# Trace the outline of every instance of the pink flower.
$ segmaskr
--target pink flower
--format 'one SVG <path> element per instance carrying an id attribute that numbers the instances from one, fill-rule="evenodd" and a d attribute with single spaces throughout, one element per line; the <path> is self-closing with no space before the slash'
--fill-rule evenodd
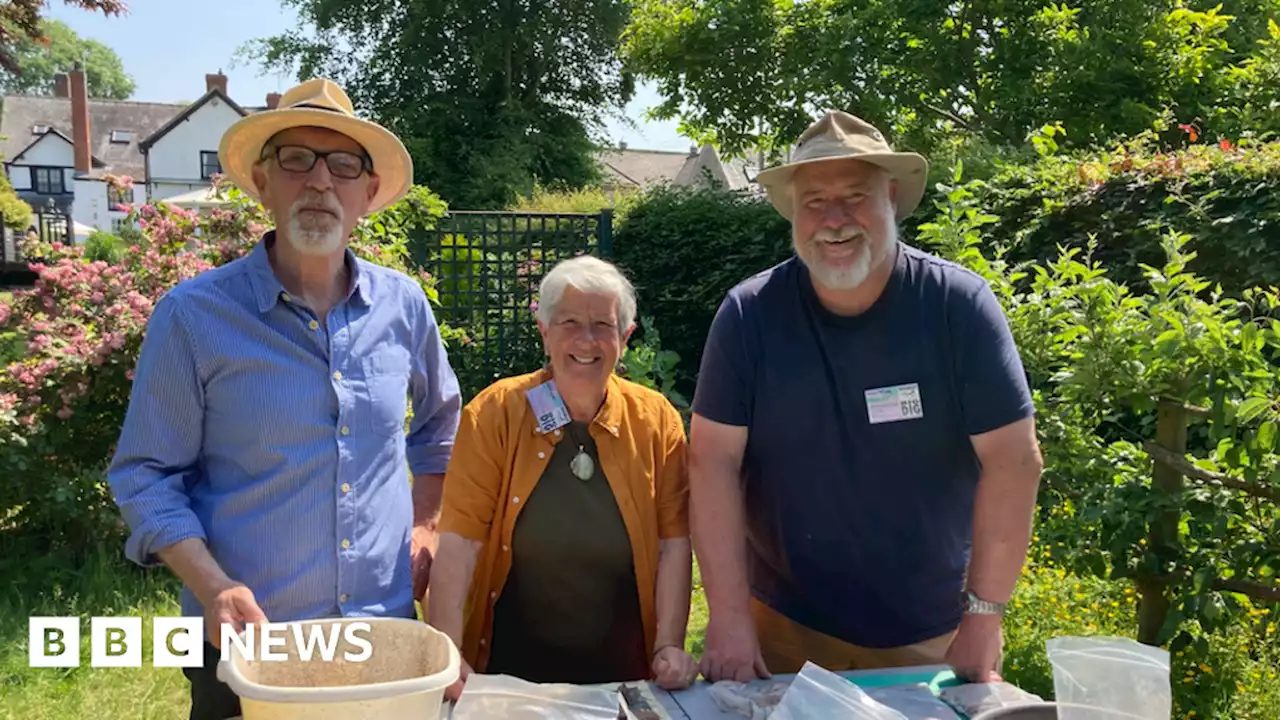
<path id="1" fill-rule="evenodd" d="M 10 306 L 6 303 L 0 302 L 0 326 L 7 324 L 12 314 Z"/>
<path id="2" fill-rule="evenodd" d="M 67 420 L 73 415 L 73 411 L 68 407 L 64 405 L 61 409 L 58 410 L 56 414 L 58 418 L 63 420 Z"/>
<path id="3" fill-rule="evenodd" d="M 133 369 L 129 369 L 131 370 L 126 371 L 126 378 L 130 381 L 134 381 L 135 373 Z"/>

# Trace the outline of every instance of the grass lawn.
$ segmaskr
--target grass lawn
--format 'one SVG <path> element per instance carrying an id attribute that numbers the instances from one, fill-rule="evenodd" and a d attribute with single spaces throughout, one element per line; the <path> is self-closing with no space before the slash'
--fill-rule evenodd
<path id="1" fill-rule="evenodd" d="M 180 670 L 150 667 L 150 616 L 178 614 L 178 585 L 165 570 L 144 571 L 121 560 L 118 546 L 95 551 L 81 569 L 71 569 L 60 559 L 9 551 L 0 556 L 0 576 L 6 579 L 0 595 L 0 718 L 18 720 L 72 720 L 121 717 L 174 720 L 186 717 L 187 684 Z M 1045 639 L 1065 634 L 1128 634 L 1134 626 L 1135 598 L 1124 584 L 1078 579 L 1052 567 L 1032 566 L 1026 571 L 1007 621 L 1005 672 L 1010 681 L 1047 698 L 1052 695 L 1052 678 L 1044 650 Z M 1267 611 L 1255 610 L 1248 625 L 1210 639 L 1210 656 L 1194 666 L 1186 657 L 1175 657 L 1173 674 L 1177 703 L 1176 718 L 1216 718 L 1236 720 L 1273 720 L 1280 716 L 1280 637 L 1276 633 L 1276 620 Z M 88 666 L 87 619 L 93 615 L 143 615 L 146 632 L 143 669 L 92 669 Z M 28 615 L 82 615 L 82 668 L 72 669 L 28 669 L 27 622 Z M 708 611 L 697 577 L 688 637 L 689 651 L 700 654 Z"/>

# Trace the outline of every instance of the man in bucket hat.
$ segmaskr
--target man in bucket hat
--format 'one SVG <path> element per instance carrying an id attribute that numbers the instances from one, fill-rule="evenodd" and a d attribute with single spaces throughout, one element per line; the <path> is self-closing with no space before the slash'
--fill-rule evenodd
<path id="1" fill-rule="evenodd" d="M 758 178 L 776 209 L 792 222 L 795 257 L 741 282 L 727 294 L 708 333 L 694 401 L 690 454 L 691 524 L 710 609 L 702 671 L 712 681 L 797 672 L 807 659 L 832 670 L 947 663 L 976 682 L 997 680 L 1002 644 L 1001 616 L 1025 560 L 1041 464 L 1033 420 L 1034 408 L 1017 351 L 996 297 L 979 276 L 898 241 L 897 225 L 922 199 L 928 164 L 917 154 L 894 152 L 876 128 L 845 112 L 830 112 L 802 133 L 790 163 L 763 171 Z"/>
<path id="2" fill-rule="evenodd" d="M 412 163 L 402 143 L 386 129 L 355 116 L 346 93 L 329 80 L 313 79 L 287 91 L 276 109 L 249 115 L 232 126 L 222 139 L 218 158 L 231 180 L 270 210 L 276 225 L 247 256 L 178 284 L 156 304 L 139 357 L 130 404 L 108 480 L 131 531 L 125 553 L 141 565 L 167 564 L 183 581 L 183 615 L 205 617 L 205 666 L 185 669 L 191 684 L 192 718 L 225 718 L 240 715 L 238 698 L 216 676 L 222 626 L 340 616 L 413 616 L 426 583 L 445 471 L 460 416 L 460 393 L 433 315 L 420 284 L 406 275 L 356 258 L 346 243 L 359 218 L 399 201 L 411 185 Z M 406 400 L 411 399 L 414 419 L 405 436 Z"/>

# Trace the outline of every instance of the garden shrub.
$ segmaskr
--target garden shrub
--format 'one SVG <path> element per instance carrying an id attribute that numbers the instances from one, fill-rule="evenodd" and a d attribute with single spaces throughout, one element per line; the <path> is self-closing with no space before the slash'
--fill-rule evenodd
<path id="1" fill-rule="evenodd" d="M 691 396 L 707 331 L 726 292 L 739 282 L 787 258 L 792 253 L 789 224 L 768 204 L 741 193 L 719 189 L 660 186 L 632 207 L 625 221 L 619 224 L 614 235 L 614 259 L 636 288 L 639 313 L 650 316 L 661 330 L 665 347 L 680 356 L 675 385 L 681 393 Z"/>
<path id="2" fill-rule="evenodd" d="M 1222 643 L 1260 663 L 1273 656 L 1274 626 L 1256 620 L 1280 605 L 1264 598 L 1280 590 L 1280 507 L 1265 495 L 1280 491 L 1280 295 L 1275 288 L 1245 288 L 1236 299 L 1209 292 L 1209 283 L 1191 272 L 1190 236 L 1169 228 L 1161 238 L 1164 262 L 1142 268 L 1147 292 L 1141 294 L 1112 279 L 1110 271 L 1077 249 L 1065 249 L 1052 262 L 1012 264 L 983 234 L 997 219 L 980 208 L 978 184 L 944 188 L 934 221 L 920 225 L 921 238 L 943 255 L 985 276 L 1003 305 L 1033 389 L 1041 448 L 1045 458 L 1037 531 L 1044 562 L 1060 563 L 1079 575 L 1142 585 L 1155 578 L 1163 579 L 1170 610 L 1156 640 L 1201 662 L 1228 655 Z M 1170 495 L 1152 484 L 1152 461 L 1143 444 L 1154 440 L 1159 399 L 1206 409 L 1188 428 L 1187 453 L 1201 469 L 1217 472 L 1255 488 L 1253 494 L 1188 478 L 1182 491 Z M 1197 688 L 1180 686 L 1181 707 L 1227 707 L 1231 694 L 1193 701 Z M 1172 535 L 1157 545 L 1148 533 L 1149 522 L 1171 513 Z M 1262 590 L 1254 601 L 1238 590 L 1245 584 Z"/>
<path id="3" fill-rule="evenodd" d="M 159 203 L 130 210 L 148 241 L 128 248 L 116 265 L 86 257 L 86 247 L 36 243 L 24 248 L 25 255 L 42 259 L 32 267 L 39 275 L 34 289 L 15 292 L 9 302 L 0 301 L 0 338 L 16 338 L 26 346 L 23 355 L 0 368 L 0 516 L 8 528 L 75 550 L 120 531 L 119 516 L 102 473 L 112 455 L 127 407 L 133 369 L 148 317 L 157 300 L 179 281 L 242 256 L 251 249 L 269 223 L 263 209 L 233 188 L 219 186 L 233 206 L 202 215 Z M 414 188 L 406 199 L 359 224 L 353 235 L 351 249 L 365 259 L 409 273 L 421 282 L 429 298 L 435 299 L 434 277 L 407 264 L 406 233 L 439 217 L 443 204 L 425 188 Z M 458 332 L 441 324 L 446 344 L 457 344 Z"/>
<path id="4" fill-rule="evenodd" d="M 89 262 L 102 261 L 112 265 L 119 264 L 122 260 L 129 246 L 124 238 L 101 230 L 95 230 L 85 239 L 83 258 Z"/>
<path id="5" fill-rule="evenodd" d="M 1187 249 L 1196 253 L 1187 268 L 1234 295 L 1254 285 L 1280 285 L 1280 142 L 1239 146 L 1228 140 L 1209 143 L 1200 142 L 1170 152 L 1161 151 L 1151 136 L 1144 136 L 1114 150 L 1085 156 L 1048 157 L 1034 164 L 1011 166 L 991 179 L 980 192 L 982 208 L 999 218 L 985 233 L 989 242 L 1007 246 L 1010 260 L 1053 261 L 1061 246 L 1083 250 L 1096 240 L 1091 258 L 1106 268 L 1113 279 L 1145 293 L 1142 264 L 1160 266 L 1166 260 L 1161 240 L 1170 226 L 1191 236 Z"/>

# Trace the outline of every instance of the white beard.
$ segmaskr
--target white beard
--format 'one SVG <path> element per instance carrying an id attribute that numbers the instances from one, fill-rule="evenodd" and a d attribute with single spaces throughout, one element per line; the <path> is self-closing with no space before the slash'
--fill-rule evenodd
<path id="1" fill-rule="evenodd" d="M 798 256 L 808 269 L 814 280 L 821 285 L 832 290 L 853 290 L 865 282 L 878 262 L 883 259 L 885 249 L 892 246 L 897 239 L 897 226 L 887 222 L 885 227 L 880 229 L 879 238 L 875 237 L 857 225 L 849 224 L 835 230 L 827 229 L 820 230 L 806 240 L 796 237 L 793 230 L 793 246 Z M 851 242 L 857 243 L 853 256 L 840 265 L 829 264 L 823 256 L 822 245 L 830 240 L 838 240 L 852 237 Z"/>
<path id="2" fill-rule="evenodd" d="M 291 209 L 287 225 L 288 233 L 286 237 L 295 250 L 304 255 L 325 255 L 332 254 L 340 248 L 343 242 L 342 231 L 343 208 L 335 201 L 310 199 L 304 196 L 296 201 Z M 321 213 L 301 212 L 308 207 L 316 207 L 321 205 L 335 213 L 336 217 L 329 216 Z"/>

